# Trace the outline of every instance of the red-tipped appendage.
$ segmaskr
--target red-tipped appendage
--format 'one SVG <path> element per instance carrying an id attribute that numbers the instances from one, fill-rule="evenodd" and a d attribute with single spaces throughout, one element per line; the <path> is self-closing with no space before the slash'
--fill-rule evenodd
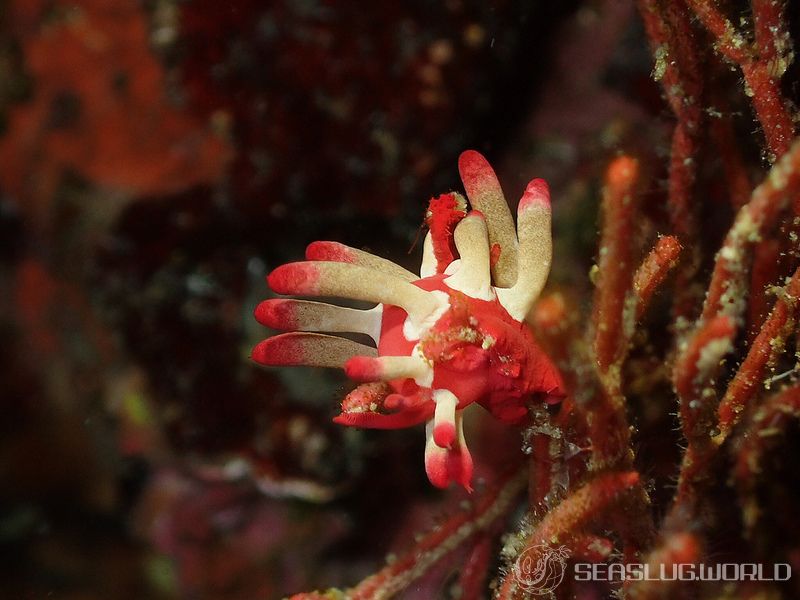
<path id="1" fill-rule="evenodd" d="M 375 348 L 344 338 L 315 333 L 301 332 L 292 332 L 273 336 L 261 342 L 254 347 L 251 356 L 254 361 L 267 366 L 299 366 L 303 365 L 333 368 L 341 368 L 347 360 L 354 356 L 369 356 L 375 353 Z"/>
<path id="2" fill-rule="evenodd" d="M 442 489 L 446 488 L 453 482 L 462 485 L 467 491 L 472 492 L 471 484 L 473 469 L 473 461 L 469 451 L 465 445 L 450 449 L 445 449 L 430 443 L 426 446 L 425 461 L 426 472 L 431 483 L 435 486 Z"/>
<path id="3" fill-rule="evenodd" d="M 478 185 L 486 185 L 493 184 L 496 177 L 491 166 L 482 154 L 474 150 L 465 150 L 460 156 L 458 162 L 459 169 L 462 181 L 468 194 Z"/>
<path id="4" fill-rule="evenodd" d="M 459 158 L 459 169 L 466 193 L 472 206 L 485 214 L 489 240 L 493 258 L 491 265 L 494 284 L 501 287 L 511 287 L 517 279 L 517 239 L 513 220 L 496 174 L 486 159 L 477 151 L 467 150 Z"/>
<path id="5" fill-rule="evenodd" d="M 298 326 L 297 319 L 297 313 L 291 300 L 277 299 L 271 299 L 261 302 L 255 309 L 254 316 L 259 323 L 269 328 L 284 330 L 294 329 Z"/>
<path id="6" fill-rule="evenodd" d="M 308 245 L 305 252 L 306 260 L 343 262 L 344 263 L 356 263 L 355 255 L 349 247 L 341 243 L 328 241 L 315 241 Z"/>
<path id="7" fill-rule="evenodd" d="M 434 441 L 436 445 L 442 448 L 450 448 L 455 441 L 456 435 L 456 431 L 454 423 L 450 422 L 442 422 L 436 424 L 433 431 Z"/>
<path id="8" fill-rule="evenodd" d="M 538 178 L 530 181 L 526 188 L 520 201 L 518 210 L 521 211 L 529 208 L 538 207 L 550 209 L 550 195 L 548 183 L 543 179 Z"/>
<path id="9" fill-rule="evenodd" d="M 282 336 L 274 336 L 262 341 L 253 348 L 251 355 L 252 360 L 260 364 L 272 366 L 283 366 L 302 365 L 307 363 L 310 357 L 310 352 L 306 344 L 299 340 L 295 340 L 287 339 Z"/>
<path id="10" fill-rule="evenodd" d="M 289 263 L 278 267 L 269 274 L 267 278 L 268 285 L 273 291 L 279 294 L 315 295 L 318 291 L 319 271 L 314 264 L 306 263 Z"/>
<path id="11" fill-rule="evenodd" d="M 612 472 L 599 475 L 575 491 L 547 514 L 533 530 L 525 541 L 525 552 L 541 544 L 553 545 L 567 540 L 571 535 L 581 532 L 590 520 L 597 518 L 597 513 L 605 510 L 625 493 L 639 483 L 639 476 L 637 472 Z M 505 578 L 495 598 L 506 600 L 516 597 L 517 581 L 511 574 Z"/>
<path id="12" fill-rule="evenodd" d="M 344 371 L 348 378 L 358 382 L 374 382 L 382 379 L 383 371 L 381 363 L 377 360 L 373 358 L 360 356 L 355 356 L 346 362 L 344 366 Z"/>

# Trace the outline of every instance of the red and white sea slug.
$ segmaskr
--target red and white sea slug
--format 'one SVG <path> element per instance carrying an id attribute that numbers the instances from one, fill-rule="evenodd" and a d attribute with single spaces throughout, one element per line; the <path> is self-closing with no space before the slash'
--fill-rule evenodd
<path id="1" fill-rule="evenodd" d="M 388 260 L 333 242 L 313 242 L 306 251 L 306 261 L 279 266 L 267 277 L 270 288 L 278 294 L 348 298 L 378 303 L 372 310 L 358 310 L 305 300 L 272 299 L 262 302 L 255 311 L 256 320 L 268 327 L 291 331 L 265 339 L 253 349 L 252 358 L 263 365 L 305 365 L 343 368 L 349 378 L 362 383 L 343 400 L 337 423 L 368 428 L 391 429 L 427 423 L 425 466 L 430 482 L 441 488 L 454 481 L 470 489 L 473 465 L 463 434 L 462 410 L 477 402 L 503 423 L 523 424 L 532 402 L 557 402 L 565 394 L 560 374 L 535 341 L 526 319 L 546 280 L 552 258 L 551 211 L 548 186 L 541 178 L 530 181 L 518 206 L 517 230 L 494 171 L 481 154 L 466 150 L 459 159 L 460 173 L 472 211 L 459 193 L 448 193 L 431 200 L 426 220 L 428 225 L 419 277 Z M 375 341 L 375 347 L 315 332 L 321 331 L 366 333 Z"/>

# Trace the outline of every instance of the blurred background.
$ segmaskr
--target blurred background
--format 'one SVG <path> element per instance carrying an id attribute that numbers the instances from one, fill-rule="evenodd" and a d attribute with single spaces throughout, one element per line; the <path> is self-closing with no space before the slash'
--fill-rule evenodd
<path id="1" fill-rule="evenodd" d="M 300 259 L 307 243 L 323 238 L 365 248 L 417 271 L 424 211 L 429 197 L 460 187 L 455 159 L 463 149 L 476 148 L 494 162 L 512 205 L 531 176 L 548 178 L 555 197 L 557 249 L 552 284 L 586 292 L 595 243 L 598 175 L 619 148 L 664 159 L 669 131 L 646 39 L 632 4 L 615 1 L 446 0 L 373 3 L 313 0 L 2 0 L 0 49 L 0 563 L 2 598 L 180 598 L 253 599 L 355 582 L 382 566 L 386 553 L 424 527 L 454 499 L 431 489 L 422 468 L 422 431 L 367 432 L 334 426 L 330 421 L 348 387 L 341 374 L 308 369 L 266 370 L 247 360 L 251 346 L 269 334 L 251 318 L 255 305 L 268 295 L 263 276 L 280 263 Z"/>

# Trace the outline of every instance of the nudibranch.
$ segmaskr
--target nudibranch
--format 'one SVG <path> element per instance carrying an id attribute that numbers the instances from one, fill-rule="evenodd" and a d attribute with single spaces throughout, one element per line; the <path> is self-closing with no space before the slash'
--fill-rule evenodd
<path id="1" fill-rule="evenodd" d="M 455 482 L 471 490 L 473 463 L 464 438 L 462 411 L 477 402 L 503 423 L 522 425 L 533 402 L 557 403 L 565 394 L 560 374 L 537 343 L 526 320 L 548 276 L 552 257 L 551 212 L 548 186 L 543 179 L 533 179 L 526 188 L 519 203 L 516 227 L 495 173 L 481 153 L 466 150 L 459 158 L 459 169 L 471 210 L 462 196 L 454 191 L 431 200 L 426 217 L 428 227 L 419 277 L 390 261 L 335 242 L 318 241 L 307 246 L 306 261 L 282 265 L 267 275 L 268 286 L 279 295 L 338 297 L 377 303 L 373 309 L 359 310 L 300 299 L 268 299 L 257 306 L 254 317 L 264 326 L 285 331 L 256 345 L 251 358 L 262 365 L 283 366 L 303 365 L 342 368 L 348 377 L 360 383 L 343 401 L 337 423 L 365 428 L 392 429 L 426 423 L 425 469 L 431 482 L 439 488 Z M 317 332 L 365 334 L 373 339 L 375 347 Z"/>

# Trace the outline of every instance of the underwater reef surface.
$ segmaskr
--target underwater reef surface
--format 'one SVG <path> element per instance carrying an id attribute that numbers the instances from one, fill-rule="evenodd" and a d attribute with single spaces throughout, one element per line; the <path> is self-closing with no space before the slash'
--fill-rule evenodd
<path id="1" fill-rule="evenodd" d="M 581 580 L 574 565 L 646 565 L 654 571 L 679 565 L 780 564 L 800 572 L 800 493 L 797 346 L 800 186 L 797 45 L 800 9 L 796 1 L 614 0 L 374 3 L 317 1 L 6 0 L 0 19 L 0 395 L 0 544 L 3 598 L 104 598 L 521 598 L 550 584 L 555 598 L 795 598 L 800 580 L 687 581 Z M 548 181 L 553 244 L 548 283 L 529 313 L 517 315 L 516 357 L 541 356 L 527 386 L 504 389 L 503 403 L 456 411 L 453 423 L 469 442 L 470 464 L 423 469 L 424 426 L 375 431 L 333 423 L 342 408 L 364 415 L 390 410 L 374 381 L 357 388 L 340 369 L 261 367 L 250 360 L 252 346 L 289 322 L 252 314 L 267 292 L 263 278 L 282 264 L 302 260 L 309 242 L 332 241 L 391 260 L 393 273 L 418 272 L 428 231 L 438 238 L 437 257 L 468 260 L 456 224 L 482 222 L 463 207 L 445 214 L 428 201 L 463 194 L 485 214 L 490 242 L 497 217 L 480 204 L 496 190 L 459 173 L 458 157 L 470 148 L 488 157 L 513 215 L 530 179 Z M 436 338 L 425 350 L 432 363 L 454 344 L 473 344 L 472 299 L 458 315 L 459 336 Z M 494 287 L 506 294 L 495 273 L 510 245 L 487 246 Z M 445 460 L 460 445 L 443 432 L 427 450 Z M 365 381 L 374 363 L 358 363 L 346 375 Z M 485 351 L 497 341 L 490 330 L 478 328 Z M 435 410 L 427 395 L 420 411 Z"/>

